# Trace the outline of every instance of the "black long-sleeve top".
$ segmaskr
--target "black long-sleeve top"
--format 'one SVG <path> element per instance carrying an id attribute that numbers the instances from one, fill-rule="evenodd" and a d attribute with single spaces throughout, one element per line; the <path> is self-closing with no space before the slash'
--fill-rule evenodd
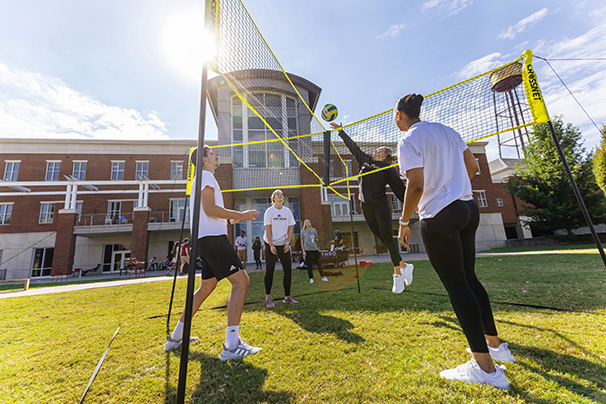
<path id="1" fill-rule="evenodd" d="M 406 188 L 395 168 L 391 167 L 377 172 L 359 177 L 360 189 L 359 196 L 359 200 L 365 203 L 379 203 L 386 199 L 386 185 L 388 184 L 398 199 L 403 202 Z M 358 163 L 360 174 L 386 167 L 393 164 L 386 162 L 375 160 L 368 154 L 362 151 L 358 145 L 341 129 L 338 133 Z"/>

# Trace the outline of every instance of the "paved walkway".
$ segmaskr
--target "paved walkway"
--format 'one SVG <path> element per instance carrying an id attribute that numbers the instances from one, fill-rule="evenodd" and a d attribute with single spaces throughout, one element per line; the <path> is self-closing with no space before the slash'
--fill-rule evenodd
<path id="1" fill-rule="evenodd" d="M 31 287 L 37 283 L 48 283 L 48 279 L 41 282 L 32 281 L 28 291 L 20 290 L 0 292 L 0 299 L 16 297 L 31 296 L 54 293 L 61 293 L 70 291 L 112 287 L 144 283 L 153 282 L 172 281 L 173 276 L 166 276 L 166 271 L 147 272 L 147 276 L 141 276 L 137 278 L 123 279 L 116 279 L 116 274 L 87 275 L 85 280 L 98 280 L 109 279 L 105 282 L 83 283 L 78 283 L 66 285 L 35 288 Z M 582 249 L 577 250 L 551 250 L 520 252 L 487 253 L 477 252 L 477 257 L 511 256 L 524 255 L 567 254 L 599 254 L 597 249 Z M 388 253 L 378 256 L 362 257 L 358 257 L 358 261 L 362 260 L 374 263 L 384 263 L 390 261 Z M 427 253 L 408 253 L 403 257 L 406 262 L 411 261 L 415 261 L 428 260 Z M 249 273 L 260 272 L 254 269 L 254 264 L 248 263 L 246 269 Z M 276 265 L 276 270 L 282 270 L 281 266 L 278 261 Z M 348 263 L 353 265 L 353 259 L 351 256 Z M 178 279 L 184 279 L 187 277 L 183 276 Z"/>

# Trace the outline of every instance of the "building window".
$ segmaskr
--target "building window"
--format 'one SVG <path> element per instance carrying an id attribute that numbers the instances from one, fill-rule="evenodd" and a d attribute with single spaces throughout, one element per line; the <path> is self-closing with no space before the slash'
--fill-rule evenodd
<path id="1" fill-rule="evenodd" d="M 31 277 L 50 276 L 51 272 L 54 252 L 54 248 L 38 248 L 34 250 L 34 256 L 32 264 Z"/>
<path id="2" fill-rule="evenodd" d="M 352 160 L 344 160 L 344 161 L 346 168 L 346 172 L 345 170 L 345 166 L 344 169 L 344 177 L 350 177 L 354 175 L 353 173 L 353 169 Z"/>
<path id="3" fill-rule="evenodd" d="M 284 138 L 296 136 L 298 132 L 297 111 L 297 104 L 295 99 L 287 96 L 273 93 L 256 93 L 251 101 L 251 106 L 264 117 L 266 121 L 280 138 Z M 234 146 L 232 150 L 232 162 L 234 167 L 255 168 L 267 168 L 298 167 L 299 163 L 296 158 L 281 141 L 274 141 L 241 146 Z M 242 102 L 239 98 L 233 97 L 231 106 L 232 120 L 232 143 L 244 143 L 277 139 L 272 131 L 253 111 L 243 107 Z M 300 154 L 300 139 L 287 140 L 289 147 L 296 153 Z"/>
<path id="4" fill-rule="evenodd" d="M 476 175 L 480 175 L 481 174 L 480 163 L 480 159 L 478 158 L 474 159 L 476 160 L 478 169 L 476 173 Z"/>
<path id="5" fill-rule="evenodd" d="M 11 217 L 12 213 L 13 204 L 11 203 L 2 203 L 4 204 L 0 204 L 0 225 L 6 225 L 10 224 Z"/>
<path id="6" fill-rule="evenodd" d="M 391 208 L 393 212 L 401 212 L 402 208 L 402 206 L 401 202 L 395 195 L 390 193 L 389 195 L 388 193 L 391 203 Z"/>
<path id="7" fill-rule="evenodd" d="M 18 179 L 18 175 L 20 163 L 20 161 L 6 161 L 5 164 L 4 181 L 17 181 Z"/>
<path id="8" fill-rule="evenodd" d="M 487 199 L 485 191 L 473 191 L 476 196 L 476 199 L 479 207 L 488 207 Z"/>
<path id="9" fill-rule="evenodd" d="M 171 161 L 171 172 L 170 179 L 173 180 L 179 180 L 183 179 L 183 161 Z"/>
<path id="10" fill-rule="evenodd" d="M 42 203 L 41 206 L 40 211 L 39 222 L 40 224 L 51 223 L 53 222 L 53 216 L 55 203 Z"/>
<path id="11" fill-rule="evenodd" d="M 111 223 L 115 223 L 115 224 L 119 223 L 119 221 L 121 214 L 121 202 L 119 201 L 109 201 L 108 204 L 108 208 L 106 222 L 108 221 Z"/>
<path id="12" fill-rule="evenodd" d="M 80 180 L 85 180 L 86 173 L 87 161 L 74 161 L 73 166 L 73 172 L 72 176 L 77 179 Z"/>
<path id="13" fill-rule="evenodd" d="M 137 161 L 136 164 L 136 178 L 137 180 L 146 179 L 148 176 L 149 162 L 147 161 Z"/>
<path id="14" fill-rule="evenodd" d="M 171 222 L 181 222 L 183 219 L 183 213 L 185 209 L 185 222 L 189 222 L 190 213 L 189 210 L 189 198 L 187 201 L 187 207 L 184 199 L 171 199 L 170 202 L 170 212 L 169 217 Z"/>
<path id="15" fill-rule="evenodd" d="M 504 206 L 503 199 L 501 198 L 496 198 L 496 203 L 498 207 L 502 207 Z"/>
<path id="16" fill-rule="evenodd" d="M 112 161 L 111 170 L 111 180 L 123 180 L 124 178 L 124 168 L 125 162 L 123 161 Z"/>
<path id="17" fill-rule="evenodd" d="M 335 216 L 348 216 L 350 213 L 350 204 L 349 200 L 344 200 L 344 199 L 340 197 L 336 197 L 335 199 L 331 198 L 333 200 L 331 204 L 332 210 L 332 215 Z"/>
<path id="18" fill-rule="evenodd" d="M 58 161 L 47 161 L 46 177 L 45 178 L 46 181 L 58 181 L 59 177 L 60 162 Z"/>

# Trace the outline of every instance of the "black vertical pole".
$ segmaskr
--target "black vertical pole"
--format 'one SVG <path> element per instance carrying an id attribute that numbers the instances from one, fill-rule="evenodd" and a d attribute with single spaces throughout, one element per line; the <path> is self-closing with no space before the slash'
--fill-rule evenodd
<path id="1" fill-rule="evenodd" d="M 356 247 L 355 239 L 354 235 L 354 231 L 353 212 L 355 204 L 353 199 L 350 199 L 350 211 L 351 233 L 351 239 L 352 247 L 354 254 L 354 258 L 356 273 L 357 284 L 358 292 L 361 293 L 360 287 L 359 276 L 358 265 Z"/>
<path id="2" fill-rule="evenodd" d="M 330 183 L 330 142 L 331 132 L 327 130 L 324 134 L 324 171 L 323 176 L 324 186 L 328 186 Z"/>
<path id="3" fill-rule="evenodd" d="M 195 193 L 190 199 L 192 203 L 189 209 L 193 209 L 192 213 L 190 245 L 190 269 L 188 273 L 188 278 L 185 310 L 184 308 L 185 317 L 183 333 L 177 394 L 177 404 L 184 404 L 185 396 L 189 351 L 190 336 L 193 307 L 193 298 L 197 265 L 197 254 L 198 226 L 200 213 L 201 195 L 200 189 L 201 185 L 201 176 L 203 168 L 203 152 L 205 132 L 206 105 L 207 87 L 207 62 L 205 59 L 202 69 L 201 90 L 199 124 L 197 161 L 195 167 L 195 183 L 194 187 Z M 205 30 L 209 26 L 208 21 L 210 14 L 209 6 L 212 0 L 205 0 Z"/>
<path id="4" fill-rule="evenodd" d="M 167 317 L 167 322 L 166 326 L 167 330 L 167 335 L 170 335 L 170 319 L 172 308 L 176 283 L 177 276 L 179 271 L 180 261 L 180 251 L 177 251 L 177 254 L 175 267 L 175 271 L 172 288 L 171 295 Z M 183 239 L 186 209 L 188 201 L 188 196 L 186 195 L 181 226 L 179 241 L 179 246 L 181 246 Z"/>
<path id="5" fill-rule="evenodd" d="M 575 196 L 584 216 L 586 222 L 590 230 L 595 243 L 599 251 L 605 266 L 606 266 L 606 254 L 605 254 L 600 240 L 595 229 L 588 212 L 570 168 L 566 160 L 558 138 L 555 132 L 552 122 L 548 121 L 547 123 L 560 158 L 563 164 L 572 187 Z"/>

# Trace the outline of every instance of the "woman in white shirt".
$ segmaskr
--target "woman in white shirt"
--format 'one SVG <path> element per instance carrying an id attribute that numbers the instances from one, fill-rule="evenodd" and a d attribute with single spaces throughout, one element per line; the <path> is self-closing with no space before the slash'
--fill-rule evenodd
<path id="1" fill-rule="evenodd" d="M 264 280 L 266 292 L 266 307 L 271 308 L 276 307 L 271 296 L 271 291 L 276 261 L 279 259 L 283 268 L 284 303 L 294 304 L 299 303 L 290 296 L 290 292 L 292 277 L 292 263 L 290 251 L 290 244 L 293 234 L 294 218 L 289 208 L 283 206 L 284 196 L 281 190 L 275 190 L 271 195 L 272 205 L 265 211 L 264 218 L 265 231 L 264 234 L 266 265 L 266 271 Z"/>
<path id="2" fill-rule="evenodd" d="M 448 293 L 454 310 L 469 344 L 473 359 L 459 367 L 440 372 L 441 376 L 449 380 L 490 384 L 499 388 L 506 388 L 510 385 L 500 368 L 495 366 L 493 361 L 515 361 L 506 343 L 500 344 L 488 295 L 475 273 L 475 236 L 479 221 L 479 210 L 472 197 L 471 180 L 478 169 L 475 158 L 458 133 L 451 128 L 439 123 L 422 122 L 419 117 L 423 96 L 410 94 L 401 98 L 394 109 L 394 121 L 400 130 L 406 132 L 398 145 L 398 159 L 401 171 L 408 179 L 398 237 L 402 245 L 409 241 L 410 231 L 408 224 L 414 212 L 418 208 L 422 238 L 430 261 Z"/>

